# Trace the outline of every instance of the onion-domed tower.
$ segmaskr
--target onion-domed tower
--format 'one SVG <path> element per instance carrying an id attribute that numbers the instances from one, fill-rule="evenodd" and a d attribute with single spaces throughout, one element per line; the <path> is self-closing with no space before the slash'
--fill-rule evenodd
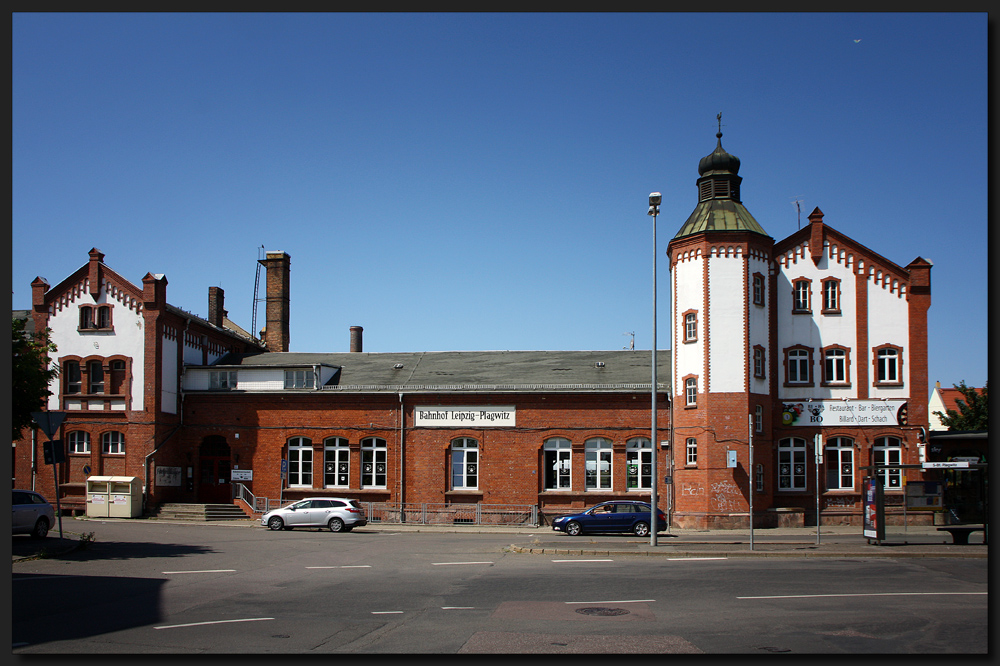
<path id="1" fill-rule="evenodd" d="M 774 242 L 744 206 L 740 197 L 740 159 L 722 148 L 720 127 L 716 149 L 699 162 L 698 204 L 668 245 L 671 281 L 673 441 L 674 453 L 674 523 L 682 527 L 715 528 L 749 526 L 749 493 L 767 478 L 770 446 L 766 421 L 770 416 L 773 390 L 770 361 L 775 322 L 771 314 L 772 275 L 769 269 Z M 754 494 L 754 511 L 768 507 L 767 488 L 763 485 Z M 754 469 L 750 469 L 748 444 L 753 435 Z M 731 451 L 735 453 L 737 467 L 730 467 Z"/>

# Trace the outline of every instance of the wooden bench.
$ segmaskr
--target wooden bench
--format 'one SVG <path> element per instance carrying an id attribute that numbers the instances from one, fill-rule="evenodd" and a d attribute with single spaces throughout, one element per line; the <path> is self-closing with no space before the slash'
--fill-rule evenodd
<path id="1" fill-rule="evenodd" d="M 949 526 L 947 527 L 939 527 L 937 531 L 946 531 L 950 533 L 953 539 L 953 544 L 967 545 L 969 541 L 969 537 L 971 533 L 979 531 L 984 531 L 984 544 L 985 542 L 985 528 L 976 526 Z"/>

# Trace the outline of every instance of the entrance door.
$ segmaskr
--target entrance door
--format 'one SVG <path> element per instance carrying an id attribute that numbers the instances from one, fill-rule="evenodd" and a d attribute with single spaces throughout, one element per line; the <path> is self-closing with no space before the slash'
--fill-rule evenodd
<path id="1" fill-rule="evenodd" d="M 211 436 L 205 438 L 199 448 L 200 483 L 197 496 L 199 501 L 203 503 L 230 503 L 232 499 L 230 461 L 230 447 L 222 436 Z"/>

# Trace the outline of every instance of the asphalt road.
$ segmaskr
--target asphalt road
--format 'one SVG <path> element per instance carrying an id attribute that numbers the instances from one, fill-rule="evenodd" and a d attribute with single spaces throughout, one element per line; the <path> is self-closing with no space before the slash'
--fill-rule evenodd
<path id="1" fill-rule="evenodd" d="M 738 558 L 720 554 L 673 556 L 528 554 L 511 548 L 512 541 L 566 543 L 562 535 L 440 533 L 358 528 L 349 534 L 312 531 L 271 532 L 263 529 L 165 523 L 78 521 L 71 529 L 95 533 L 90 547 L 63 555 L 13 564 L 13 654 L 132 654 L 380 653 L 731 653 L 752 654 L 987 653 L 987 560 L 982 558 L 925 557 L 891 558 L 850 554 L 820 558 Z M 593 537 L 594 548 L 621 551 L 627 537 Z"/>

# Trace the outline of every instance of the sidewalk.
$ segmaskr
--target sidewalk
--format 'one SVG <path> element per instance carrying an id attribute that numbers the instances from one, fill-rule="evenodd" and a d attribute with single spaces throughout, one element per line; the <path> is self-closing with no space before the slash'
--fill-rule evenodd
<path id="1" fill-rule="evenodd" d="M 889 526 L 885 539 L 879 544 L 865 538 L 859 526 L 821 526 L 818 540 L 815 527 L 754 529 L 752 548 L 750 529 L 722 530 L 699 530 L 674 528 L 657 536 L 657 546 L 650 545 L 650 539 L 624 535 L 588 535 L 573 537 L 552 530 L 550 526 L 514 527 L 427 525 L 389 523 L 372 523 L 356 531 L 363 532 L 449 533 L 510 535 L 511 543 L 505 550 L 516 553 L 552 555 L 687 557 L 938 557 L 988 558 L 988 548 L 981 533 L 973 534 L 968 545 L 953 545 L 950 535 L 932 526 Z M 13 562 L 57 556 L 79 548 L 81 535 L 87 532 L 86 522 L 140 521 L 150 524 L 181 524 L 264 529 L 257 519 L 225 521 L 192 521 L 145 518 L 139 519 L 77 517 L 64 526 L 64 539 L 54 530 L 46 540 L 38 540 L 14 536 Z"/>

